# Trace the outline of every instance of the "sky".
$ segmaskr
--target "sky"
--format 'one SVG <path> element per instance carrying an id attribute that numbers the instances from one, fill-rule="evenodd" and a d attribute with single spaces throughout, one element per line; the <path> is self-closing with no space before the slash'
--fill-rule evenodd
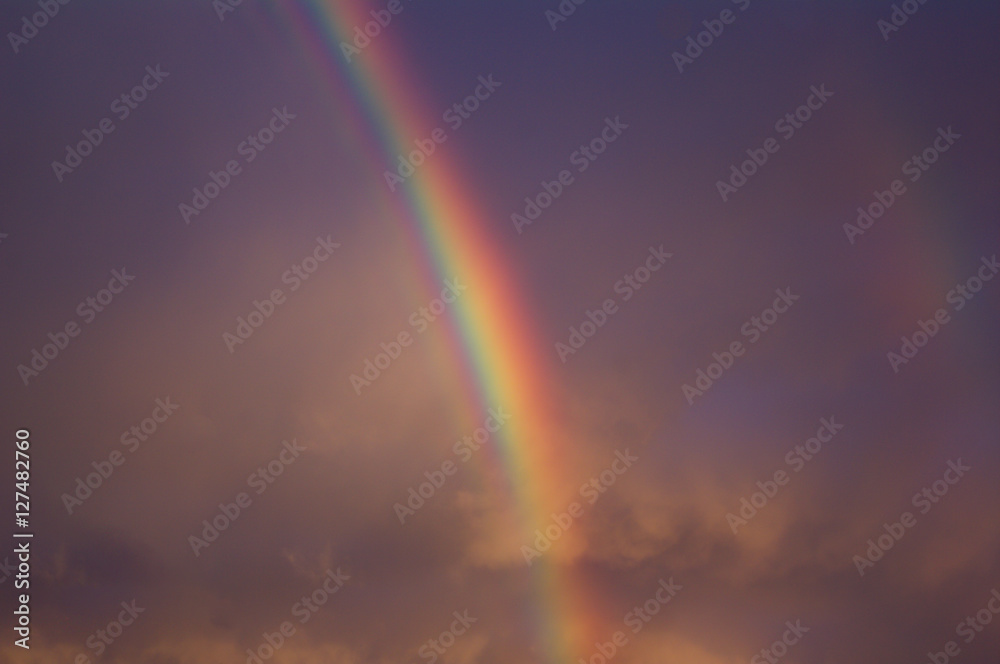
<path id="1" fill-rule="evenodd" d="M 616 3 L 385 0 L 99 3 L 16 0 L 2 4 L 0 282 L 2 419 L 13 464 L 2 502 L 12 523 L 0 551 L 4 623 L 0 662 L 31 664 L 390 664 L 738 664 L 869 661 L 986 664 L 1000 658 L 1000 432 L 999 90 L 996 4 L 726 0 Z"/>

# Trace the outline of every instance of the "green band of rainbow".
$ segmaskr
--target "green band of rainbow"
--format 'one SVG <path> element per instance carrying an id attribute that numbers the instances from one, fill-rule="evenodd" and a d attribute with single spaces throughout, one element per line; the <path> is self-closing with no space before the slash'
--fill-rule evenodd
<path id="1" fill-rule="evenodd" d="M 450 366 L 463 393 L 463 417 L 470 422 L 482 421 L 487 407 L 501 406 L 513 415 L 499 433 L 495 451 L 501 460 L 522 525 L 523 544 L 531 543 L 535 530 L 550 524 L 550 513 L 567 509 L 560 461 L 565 453 L 566 436 L 559 424 L 559 400 L 547 373 L 551 360 L 529 324 L 530 317 L 517 283 L 499 248 L 503 246 L 489 231 L 443 151 L 436 152 L 391 196 L 389 204 L 412 248 L 416 275 L 428 296 L 440 290 L 443 279 L 457 277 L 468 284 L 468 293 L 457 301 L 449 330 Z M 397 156 L 411 151 L 413 139 L 429 135 L 426 107 L 406 71 L 405 61 L 387 33 L 348 63 L 339 45 L 352 42 L 354 28 L 372 20 L 372 6 L 358 0 L 327 0 L 275 10 L 275 18 L 303 50 L 326 86 L 332 86 L 337 115 L 346 115 L 381 181 L 383 170 L 394 167 Z M 535 587 L 531 620 L 546 662 L 568 663 L 583 655 L 596 621 L 584 619 L 586 606 L 580 584 L 573 582 L 568 571 L 549 556 L 534 561 L 529 570 Z"/>

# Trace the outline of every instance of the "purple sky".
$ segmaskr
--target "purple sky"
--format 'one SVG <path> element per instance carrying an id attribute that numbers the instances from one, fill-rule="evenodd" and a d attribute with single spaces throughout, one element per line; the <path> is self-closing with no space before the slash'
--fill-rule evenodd
<path id="1" fill-rule="evenodd" d="M 570 494 L 627 449 L 639 458 L 574 522 L 574 539 L 555 543 L 546 561 L 579 584 L 588 645 L 628 632 L 614 664 L 756 664 L 761 650 L 787 635 L 785 662 L 925 662 L 954 643 L 948 662 L 986 664 L 1000 657 L 994 589 L 1000 590 L 998 279 L 998 8 L 990 3 L 926 2 L 893 31 L 891 2 L 820 3 L 816 0 L 584 3 L 553 28 L 547 15 L 559 2 L 402 2 L 402 10 L 356 59 L 400 53 L 433 125 L 448 133 L 433 156 L 454 164 L 531 318 L 574 443 L 563 468 Z M 0 25 L 7 37 L 3 62 L 0 258 L 4 426 L 13 457 L 15 430 L 31 431 L 31 649 L 14 644 L 15 578 L 0 571 L 6 618 L 0 663 L 241 664 L 287 621 L 296 627 L 267 662 L 304 664 L 473 663 L 544 662 L 549 607 L 521 551 L 523 542 L 494 438 L 473 452 L 454 447 L 471 430 L 459 417 L 454 379 L 443 370 L 457 351 L 447 325 L 411 321 L 429 302 L 417 284 L 413 246 L 381 170 L 353 128 L 357 105 L 324 72 L 347 66 L 335 39 L 319 54 L 318 28 L 296 26 L 293 4 L 246 0 L 220 20 L 211 2 L 70 2 L 35 31 L 23 27 L 41 4 L 19 0 L 0 6 Z M 402 331 L 413 338 L 382 376 L 357 394 L 349 378 Z M 556 345 L 609 297 L 619 305 L 591 339 L 563 361 Z M 394 506 L 450 459 L 455 471 L 403 525 Z M 565 169 L 573 175 L 557 199 L 520 232 L 512 218 Z M 681 585 L 674 598 L 635 633 L 624 617 L 656 593 L 661 578 Z M 446 115 L 490 75 L 499 85 L 458 125 Z M 214 541 L 192 545 L 224 504 L 241 508 Z M 109 642 L 99 635 L 134 603 L 145 610 Z M 639 289 L 623 280 L 667 252 Z M 193 198 L 213 174 L 222 188 L 207 204 Z M 581 150 L 605 130 L 606 150 L 589 158 Z M 983 609 L 992 621 L 981 630 L 959 624 Z M 77 482 L 110 466 L 90 495 Z M 83 141 L 97 144 L 78 161 L 66 151 Z M 315 592 L 330 599 L 313 611 L 301 599 Z M 232 340 L 254 309 L 252 335 Z M 16 560 L 11 536 L 0 561 Z M 0 506 L 14 512 L 11 485 Z"/>

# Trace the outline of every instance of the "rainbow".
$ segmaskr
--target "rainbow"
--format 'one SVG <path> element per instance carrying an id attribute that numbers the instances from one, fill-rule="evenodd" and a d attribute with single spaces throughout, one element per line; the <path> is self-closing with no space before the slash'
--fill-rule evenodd
<path id="1" fill-rule="evenodd" d="M 546 370 L 552 360 L 547 343 L 540 347 L 515 273 L 501 255 L 502 241 L 492 234 L 485 219 L 478 213 L 455 168 L 440 149 L 391 195 L 389 204 L 411 248 L 421 301 L 436 296 L 446 278 L 458 277 L 468 285 L 467 294 L 458 300 L 446 334 L 450 352 L 447 360 L 465 397 L 459 416 L 468 423 L 481 422 L 488 407 L 501 406 L 513 416 L 502 429 L 494 453 L 501 461 L 523 530 L 523 543 L 531 543 L 535 531 L 551 523 L 551 512 L 566 510 L 566 498 L 555 490 L 568 485 L 561 479 L 560 462 L 567 450 L 555 390 Z M 306 7 L 290 4 L 280 9 L 271 4 L 272 22 L 283 26 L 291 42 L 298 44 L 320 78 L 333 87 L 337 114 L 347 114 L 380 181 L 386 169 L 394 169 L 397 157 L 414 149 L 413 139 L 427 137 L 434 126 L 425 120 L 433 117 L 412 82 L 419 79 L 407 72 L 406 60 L 393 43 L 391 23 L 348 63 L 340 44 L 353 42 L 355 27 L 372 21 L 372 5 L 358 0 L 314 0 Z M 530 645 L 549 663 L 569 663 L 587 655 L 599 633 L 596 619 L 588 617 L 586 598 L 571 573 L 545 556 L 524 569 L 533 577 L 535 614 L 530 616 L 536 642 Z M 392 17 L 393 22 L 405 21 L 405 11 Z"/>

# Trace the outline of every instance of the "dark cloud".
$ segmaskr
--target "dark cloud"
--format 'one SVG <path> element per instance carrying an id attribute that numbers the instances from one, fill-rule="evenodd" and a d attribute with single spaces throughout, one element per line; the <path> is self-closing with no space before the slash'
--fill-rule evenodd
<path id="1" fill-rule="evenodd" d="M 997 282 L 987 282 L 959 309 L 949 293 L 969 280 L 997 249 L 997 8 L 926 3 L 885 41 L 878 27 L 893 6 L 728 0 L 617 5 L 555 3 L 408 4 L 351 65 L 301 6 L 241 3 L 220 22 L 212 3 L 65 5 L 4 64 L 4 146 L 0 256 L 4 422 L 32 433 L 32 650 L 0 645 L 0 660 L 30 664 L 70 661 L 208 664 L 245 661 L 290 621 L 295 628 L 270 660 L 278 664 L 376 664 L 420 660 L 464 610 L 478 619 L 439 660 L 448 664 L 548 662 L 547 643 L 569 636 L 586 659 L 618 629 L 630 634 L 614 661 L 715 664 L 750 661 L 798 619 L 811 628 L 786 661 L 915 661 L 944 649 L 960 620 L 982 609 L 998 581 Z M 443 288 L 434 259 L 459 257 L 475 273 L 483 256 L 416 226 L 383 178 L 398 156 L 375 151 L 361 94 L 340 77 L 380 61 L 409 86 L 407 104 L 384 109 L 406 145 L 430 132 L 483 75 L 503 83 L 429 158 L 424 172 L 450 173 L 427 221 L 475 228 L 501 259 L 495 280 L 513 288 L 519 306 L 492 311 L 501 326 L 524 323 L 539 356 L 530 365 L 487 345 L 469 312 L 493 304 L 472 286 L 458 305 L 418 334 L 409 317 Z M 112 112 L 110 104 L 159 63 L 170 75 L 59 183 L 50 164 Z M 180 212 L 278 107 L 297 115 L 188 225 Z M 513 410 L 510 425 L 465 463 L 452 447 L 486 419 L 471 407 L 483 387 L 500 389 L 484 401 L 539 396 L 540 404 L 485 403 Z M 583 511 L 532 567 L 525 565 L 526 518 L 566 511 L 575 500 Z M 854 560 L 908 510 L 917 522 L 861 577 Z M 940 307 L 952 315 L 898 371 L 886 359 Z M 100 657 L 87 642 L 133 599 L 146 610 Z M 963 136 L 914 182 L 902 168 L 947 126 Z M 521 234 L 510 221 L 565 168 L 574 178 Z M 415 338 L 358 394 L 349 380 L 403 331 Z M 908 189 L 860 236 L 844 231 L 898 177 Z M 923 513 L 914 498 L 959 458 L 973 468 Z M 624 621 L 669 579 L 683 587 L 637 634 Z M 555 349 L 611 298 L 619 306 L 564 363 Z M 723 201 L 717 186 L 773 137 L 780 147 Z M 70 322 L 81 329 L 25 383 L 17 371 Z M 451 461 L 457 467 L 401 525 L 395 507 Z M 475 359 L 515 370 L 516 385 L 464 374 L 463 333 Z M 776 125 L 823 84 L 835 93 L 791 134 Z M 616 117 L 628 127 L 579 172 L 573 159 Z M 728 518 L 781 471 L 789 478 L 734 532 Z M 590 503 L 583 487 L 627 451 L 639 458 Z M 989 625 L 962 649 L 962 662 L 992 662 L 1000 642 Z M 678 71 L 676 56 L 728 8 L 736 16 Z M 787 459 L 820 429 L 824 417 L 845 425 L 802 465 Z M 113 269 L 136 279 L 92 316 L 78 309 L 107 286 Z M 0 24 L 15 32 L 39 5 L 19 2 L 0 9 Z M 337 570 L 350 578 L 315 611 L 302 608 Z M 103 467 L 107 476 L 68 514 L 66 496 Z M 291 288 L 319 240 L 341 246 Z M 673 255 L 637 289 L 647 255 L 661 247 Z M 190 542 L 217 518 L 226 526 L 195 556 Z M 236 346 L 225 342 L 255 311 L 267 313 Z M 800 297 L 769 323 L 778 288 Z M 511 468 L 558 449 L 553 467 Z M 531 430 L 533 408 L 553 415 L 548 431 Z M 180 407 L 152 430 L 158 399 Z M 547 501 L 524 512 L 518 499 L 534 488 Z M 576 7 L 553 31 L 545 14 L 562 6 Z M 467 215 L 446 207 L 459 192 L 471 203 Z M 383 5 L 347 2 L 362 17 Z M 306 450 L 292 459 L 282 452 L 293 439 Z M 262 305 L 279 287 L 286 299 Z"/>

